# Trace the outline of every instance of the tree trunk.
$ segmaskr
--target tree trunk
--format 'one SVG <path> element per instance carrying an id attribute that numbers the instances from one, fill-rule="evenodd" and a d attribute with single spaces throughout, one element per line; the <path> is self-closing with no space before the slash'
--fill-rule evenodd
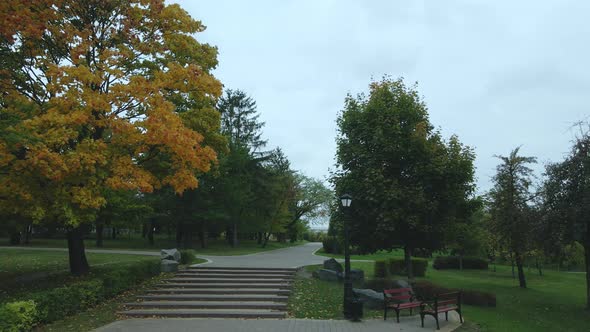
<path id="1" fill-rule="evenodd" d="M 542 264 L 539 262 L 539 258 L 537 256 L 536 259 L 536 268 L 538 269 L 539 275 L 539 276 L 543 276 L 542 268 Z"/>
<path id="2" fill-rule="evenodd" d="M 231 226 L 227 226 L 226 229 L 225 236 L 226 240 L 229 245 L 232 245 L 232 230 Z"/>
<path id="3" fill-rule="evenodd" d="M 147 232 L 147 235 L 149 243 L 152 247 L 154 244 L 154 233 L 155 223 L 153 219 L 150 219 L 149 228 Z"/>
<path id="4" fill-rule="evenodd" d="M 584 247 L 585 251 L 585 255 L 586 275 L 586 282 L 587 290 L 586 288 L 587 302 L 587 309 L 590 310 L 590 238 L 586 240 L 586 243 Z M 590 234 L 590 227 L 589 225 L 588 231 Z"/>
<path id="5" fill-rule="evenodd" d="M 176 246 L 180 248 L 182 244 L 183 234 L 183 225 L 180 221 L 177 223 L 176 232 Z"/>
<path id="6" fill-rule="evenodd" d="M 257 244 L 260 244 L 258 245 L 262 244 L 262 238 L 263 240 L 262 232 L 258 232 L 257 235 Z"/>
<path id="7" fill-rule="evenodd" d="M 265 248 L 268 242 L 270 237 L 273 234 L 269 232 L 264 236 L 264 241 L 262 245 L 262 248 Z"/>
<path id="8" fill-rule="evenodd" d="M 232 235 L 232 247 L 237 247 L 238 245 L 238 227 L 237 223 L 235 223 L 233 224 Z"/>
<path id="9" fill-rule="evenodd" d="M 184 236 L 183 247 L 184 249 L 188 249 L 192 247 L 192 239 L 193 231 L 192 226 L 191 228 L 189 224 L 185 224 L 184 226 L 184 230 L 183 235 Z"/>
<path id="10" fill-rule="evenodd" d="M 207 248 L 208 237 L 207 224 L 205 221 L 202 221 L 201 228 L 201 248 L 205 249 L 206 248 Z"/>
<path id="11" fill-rule="evenodd" d="M 89 266 L 85 254 L 85 249 L 83 240 L 83 236 L 81 227 L 77 227 L 68 231 L 67 234 L 68 245 L 69 259 L 70 270 L 72 274 L 78 276 L 86 274 L 89 272 Z"/>
<path id="12" fill-rule="evenodd" d="M 516 253 L 515 258 L 518 271 L 519 286 L 522 288 L 527 288 L 526 286 L 526 282 L 522 257 L 520 253 Z"/>
<path id="13" fill-rule="evenodd" d="M 515 277 L 515 263 L 514 258 L 512 253 L 511 256 L 511 268 L 513 280 Z"/>
<path id="14" fill-rule="evenodd" d="M 146 238 L 148 232 L 147 228 L 147 224 L 144 222 L 142 225 L 142 238 Z"/>
<path id="15" fill-rule="evenodd" d="M 10 244 L 13 245 L 20 245 L 21 243 L 21 234 L 22 236 L 21 232 L 15 232 L 11 234 L 10 239 Z"/>
<path id="16" fill-rule="evenodd" d="M 462 272 L 463 268 L 463 255 L 459 255 L 459 268 Z"/>
<path id="17" fill-rule="evenodd" d="M 30 238 L 32 231 L 32 224 L 28 224 L 25 229 L 24 244 L 26 245 L 30 244 Z"/>
<path id="18" fill-rule="evenodd" d="M 112 238 L 114 241 L 117 237 L 117 229 L 114 227 L 112 227 Z"/>
<path id="19" fill-rule="evenodd" d="M 96 247 L 100 248 L 103 247 L 103 236 L 104 224 L 101 222 L 97 222 L 96 225 Z"/>
<path id="20" fill-rule="evenodd" d="M 409 281 L 413 281 L 414 279 L 412 264 L 411 259 L 412 252 L 412 248 L 405 246 L 404 249 L 404 255 L 406 266 L 407 277 Z"/>

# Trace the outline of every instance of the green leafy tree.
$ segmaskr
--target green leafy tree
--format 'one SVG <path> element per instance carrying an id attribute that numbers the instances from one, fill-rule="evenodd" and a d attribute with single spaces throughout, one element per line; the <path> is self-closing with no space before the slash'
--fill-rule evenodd
<path id="1" fill-rule="evenodd" d="M 413 278 L 410 260 L 414 249 L 436 250 L 445 246 L 445 231 L 456 221 L 468 218 L 472 212 L 470 201 L 474 188 L 474 172 L 473 161 L 475 157 L 472 149 L 461 144 L 455 135 L 446 142 L 429 122 L 427 108 L 414 87 L 407 87 L 401 79 L 396 80 L 386 79 L 371 84 L 369 96 L 347 97 L 343 111 L 338 119 L 339 134 L 337 138 L 337 165 L 340 170 L 334 173 L 331 180 L 335 186 L 337 194 L 350 193 L 353 197 L 350 215 L 351 240 L 362 251 L 372 252 L 381 249 L 404 248 L 408 277 Z M 342 216 L 337 215 L 333 220 L 343 220 Z"/>
<path id="2" fill-rule="evenodd" d="M 298 173 L 294 175 L 294 196 L 290 203 L 289 207 L 292 218 L 287 226 L 287 231 L 291 242 L 295 242 L 301 234 L 301 231 L 305 230 L 310 222 L 314 222 L 328 217 L 330 212 L 329 208 L 334 196 L 334 192 L 321 181 Z"/>
<path id="3" fill-rule="evenodd" d="M 529 205 L 532 199 L 531 188 L 533 174 L 528 165 L 536 162 L 536 158 L 518 155 L 520 148 L 516 148 L 507 156 L 497 156 L 502 162 L 497 167 L 497 172 L 493 179 L 495 187 L 489 192 L 491 206 L 492 224 L 492 230 L 510 251 L 513 255 L 517 267 L 520 287 L 526 288 L 526 281 L 523 267 L 525 255 L 530 248 L 532 223 L 531 217 L 532 207 Z"/>
<path id="4" fill-rule="evenodd" d="M 573 241 L 578 241 L 584 248 L 585 256 L 587 292 L 587 308 L 590 309 L 590 217 L 590 171 L 590 136 L 589 132 L 584 132 L 574 143 L 570 153 L 562 162 L 551 164 L 546 167 L 546 180 L 544 184 L 544 202 L 545 210 L 549 212 L 548 217 L 548 224 L 553 225 L 549 230 L 557 234 L 552 237 L 558 239 L 565 250 L 570 248 Z"/>

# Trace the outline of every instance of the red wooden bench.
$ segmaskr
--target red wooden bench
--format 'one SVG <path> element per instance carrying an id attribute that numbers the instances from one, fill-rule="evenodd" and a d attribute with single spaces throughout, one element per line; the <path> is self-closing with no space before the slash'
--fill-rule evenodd
<path id="1" fill-rule="evenodd" d="M 436 321 L 437 329 L 441 329 L 439 327 L 438 314 L 445 312 L 445 318 L 448 322 L 448 312 L 455 311 L 459 314 L 460 322 L 463 323 L 462 315 L 461 310 L 461 292 L 452 292 L 450 293 L 438 294 L 432 302 L 424 302 L 421 307 L 421 313 L 420 311 L 421 321 L 422 327 L 424 327 L 424 319 L 425 315 L 430 315 L 434 317 Z"/>
<path id="2" fill-rule="evenodd" d="M 383 291 L 384 297 L 384 321 L 387 317 L 387 309 L 393 309 L 396 313 L 398 324 L 399 322 L 399 316 L 400 310 L 405 309 L 409 309 L 412 315 L 412 309 L 421 307 L 422 302 L 417 300 L 413 293 L 411 288 L 399 288 L 395 289 L 387 289 Z"/>

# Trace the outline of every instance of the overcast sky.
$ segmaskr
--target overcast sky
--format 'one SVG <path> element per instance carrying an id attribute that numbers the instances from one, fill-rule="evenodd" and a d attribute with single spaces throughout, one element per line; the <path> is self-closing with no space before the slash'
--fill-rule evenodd
<path id="1" fill-rule="evenodd" d="M 547 161 L 559 161 L 568 150 L 574 133 L 571 127 L 574 122 L 587 119 L 590 82 L 590 1 L 384 1 L 301 0 L 295 1 L 200 1 L 179 1 L 182 7 L 209 28 L 196 39 L 219 47 L 219 66 L 215 74 L 227 88 L 244 90 L 256 100 L 262 120 L 266 122 L 264 133 L 271 147 L 280 146 L 288 156 L 294 168 L 321 179 L 326 178 L 334 164 L 336 127 L 335 121 L 347 94 L 366 91 L 371 79 L 387 75 L 404 77 L 407 83 L 418 82 L 418 89 L 428 106 L 432 124 L 440 128 L 445 136 L 457 134 L 462 142 L 475 148 L 479 192 L 489 190 L 497 161 L 495 154 L 507 155 L 514 147 L 521 145 L 523 154 L 539 157 L 538 175 Z"/>

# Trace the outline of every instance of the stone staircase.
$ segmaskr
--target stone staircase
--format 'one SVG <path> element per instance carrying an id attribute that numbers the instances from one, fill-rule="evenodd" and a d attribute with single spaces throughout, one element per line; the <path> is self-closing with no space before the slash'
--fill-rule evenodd
<path id="1" fill-rule="evenodd" d="M 191 268 L 179 272 L 172 278 L 159 285 L 156 289 L 147 291 L 146 295 L 137 297 L 141 301 L 125 304 L 126 310 L 120 313 L 132 317 L 193 317 L 216 318 L 285 318 L 287 311 L 287 301 L 290 293 L 291 283 L 295 274 L 296 269 L 209 267 L 189 267 Z"/>

